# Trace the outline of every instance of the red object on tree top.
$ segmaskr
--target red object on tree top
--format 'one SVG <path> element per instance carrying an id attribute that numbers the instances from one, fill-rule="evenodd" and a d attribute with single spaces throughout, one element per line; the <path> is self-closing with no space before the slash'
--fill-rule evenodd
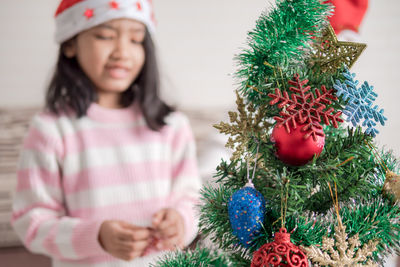
<path id="1" fill-rule="evenodd" d="M 327 2 L 331 3 L 335 8 L 333 15 L 329 19 L 332 26 L 337 34 L 346 29 L 358 32 L 358 29 L 368 8 L 368 0 L 328 0 Z"/>
<path id="2" fill-rule="evenodd" d="M 333 95 L 333 89 L 328 90 L 322 85 L 321 90 L 315 89 L 316 98 L 312 92 L 307 92 L 312 88 L 309 86 L 303 87 L 308 83 L 308 79 L 301 81 L 298 74 L 295 74 L 293 78 L 288 83 L 293 86 L 288 89 L 293 93 L 290 97 L 286 91 L 281 92 L 277 87 L 275 90 L 275 94 L 271 93 L 267 95 L 272 98 L 269 104 L 274 105 L 280 102 L 277 107 L 283 110 L 279 113 L 280 117 L 276 116 L 274 118 L 277 122 L 277 127 L 285 126 L 287 132 L 290 133 L 291 126 L 295 130 L 298 124 L 304 124 L 301 131 L 305 132 L 304 139 L 308 139 L 311 135 L 316 142 L 318 136 L 324 136 L 323 132 L 321 131 L 322 127 L 319 123 L 323 120 L 326 125 L 333 125 L 336 129 L 338 126 L 338 122 L 344 122 L 339 116 L 343 113 L 339 111 L 333 114 L 334 108 L 329 108 L 326 110 L 326 104 L 332 104 L 331 100 L 337 100 L 337 97 Z"/>

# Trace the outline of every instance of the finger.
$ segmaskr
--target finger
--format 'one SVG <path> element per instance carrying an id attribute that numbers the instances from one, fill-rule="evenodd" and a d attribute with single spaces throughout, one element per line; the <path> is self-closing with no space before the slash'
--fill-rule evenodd
<path id="1" fill-rule="evenodd" d="M 148 238 L 152 235 L 152 231 L 150 229 L 146 228 L 137 228 L 134 230 L 120 229 L 118 234 L 117 236 L 119 240 L 124 241 L 132 241 L 143 240 Z"/>
<path id="2" fill-rule="evenodd" d="M 148 239 L 146 240 L 131 242 L 124 242 L 119 244 L 119 249 L 125 251 L 130 252 L 134 252 L 136 251 L 141 252 L 146 249 L 147 246 L 150 245 L 151 241 L 152 240 Z"/>
<path id="3" fill-rule="evenodd" d="M 134 239 L 133 232 L 129 230 L 121 229 L 119 229 L 116 235 L 117 239 L 117 241 L 134 241 Z"/>
<path id="4" fill-rule="evenodd" d="M 132 232 L 133 241 L 137 241 L 144 240 L 151 238 L 152 234 L 152 231 L 146 228 L 141 228 L 143 229 L 136 230 Z"/>
<path id="5" fill-rule="evenodd" d="M 164 209 L 159 211 L 153 215 L 152 223 L 153 227 L 157 227 L 157 226 L 164 218 L 167 212 L 167 211 L 168 210 Z"/>
<path id="6" fill-rule="evenodd" d="M 164 229 L 161 231 L 159 231 L 159 234 L 160 238 L 166 239 L 164 238 L 169 238 L 178 234 L 179 232 L 179 230 L 177 226 L 175 225 L 173 225 L 169 227 Z"/>
<path id="7" fill-rule="evenodd" d="M 167 236 L 165 232 L 169 229 L 175 227 L 175 225 L 173 224 L 167 224 L 162 226 L 164 227 L 162 228 L 156 228 L 154 232 L 153 231 L 153 236 L 157 239 L 159 239 L 170 235 L 168 232 Z"/>
<path id="8" fill-rule="evenodd" d="M 127 261 L 131 260 L 130 259 L 130 255 L 129 255 L 130 253 L 125 251 L 119 250 L 112 250 L 114 251 L 110 251 L 110 253 L 113 257 Z"/>
<path id="9" fill-rule="evenodd" d="M 123 251 L 119 251 L 115 254 L 121 259 L 126 261 L 130 261 L 140 256 L 142 254 L 139 252 L 129 252 Z"/>
<path id="10" fill-rule="evenodd" d="M 145 227 L 138 226 L 125 221 L 117 221 L 119 224 L 119 226 L 126 229 L 135 230 L 139 228 L 143 228 Z"/>
<path id="11" fill-rule="evenodd" d="M 175 221 L 170 219 L 165 219 L 167 220 L 163 220 L 158 226 L 157 229 L 161 231 L 164 231 L 166 229 L 176 225 L 176 222 Z"/>
<path id="12" fill-rule="evenodd" d="M 119 221 L 120 226 L 124 229 L 127 230 L 134 231 L 144 229 L 146 229 L 146 227 L 145 227 L 134 225 L 130 223 L 123 221 Z"/>
<path id="13" fill-rule="evenodd" d="M 183 243 L 181 239 L 183 239 L 178 235 L 177 235 L 170 238 L 166 239 L 160 241 L 157 245 L 159 244 L 161 245 L 161 249 L 170 250 L 174 250 L 178 248 L 182 248 L 183 247 Z M 159 246 L 156 247 L 159 248 Z"/>

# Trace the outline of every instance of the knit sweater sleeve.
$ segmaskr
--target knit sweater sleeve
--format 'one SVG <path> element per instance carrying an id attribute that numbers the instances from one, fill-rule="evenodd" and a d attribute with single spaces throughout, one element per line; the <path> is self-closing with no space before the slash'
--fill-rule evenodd
<path id="1" fill-rule="evenodd" d="M 179 122 L 173 139 L 172 172 L 172 177 L 173 181 L 172 186 L 172 196 L 174 208 L 183 216 L 185 227 L 185 244 L 188 245 L 194 239 L 198 232 L 198 217 L 196 208 L 199 198 L 199 191 L 201 187 L 201 180 L 199 174 L 197 165 L 195 141 L 188 119 L 182 114 L 178 113 L 175 119 Z"/>
<path id="2" fill-rule="evenodd" d="M 24 142 L 20 157 L 17 176 L 17 188 L 13 203 L 12 225 L 18 235 L 28 249 L 33 252 L 47 255 L 53 258 L 63 260 L 75 260 L 105 253 L 99 244 L 97 236 L 101 221 L 87 221 L 76 218 L 69 217 L 64 202 L 64 195 L 62 187 L 62 164 L 63 144 L 54 119 L 48 118 L 41 114 L 34 118 Z"/>

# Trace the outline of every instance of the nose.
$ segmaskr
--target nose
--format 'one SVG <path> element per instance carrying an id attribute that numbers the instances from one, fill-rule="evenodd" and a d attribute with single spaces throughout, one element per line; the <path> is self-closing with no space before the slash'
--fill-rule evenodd
<path id="1" fill-rule="evenodd" d="M 122 36 L 115 39 L 115 43 L 113 52 L 111 55 L 112 58 L 116 60 L 119 60 L 128 58 L 130 53 L 130 40 Z"/>

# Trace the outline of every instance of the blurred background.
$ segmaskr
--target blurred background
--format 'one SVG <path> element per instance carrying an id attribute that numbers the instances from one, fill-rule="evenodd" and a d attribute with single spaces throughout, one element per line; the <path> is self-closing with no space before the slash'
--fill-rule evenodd
<path id="1" fill-rule="evenodd" d="M 170 101 L 182 108 L 209 110 L 216 109 L 222 110 L 234 107 L 234 80 L 231 75 L 235 70 L 234 55 L 240 52 L 240 48 L 245 47 L 246 33 L 255 25 L 255 21 L 262 11 L 269 7 L 273 1 L 257 0 L 248 1 L 240 0 L 199 1 L 191 0 L 154 0 L 155 11 L 158 22 L 156 37 L 165 85 L 164 94 Z M 0 107 L 14 107 L 37 106 L 42 104 L 45 90 L 54 65 L 58 48 L 53 39 L 54 26 L 53 15 L 59 1 L 49 0 L 34 1 L 24 0 L 17 0 L 1 4 L 0 21 L 2 25 L 0 31 Z M 377 137 L 380 143 L 393 149 L 400 156 L 400 140 L 397 136 L 397 132 L 400 128 L 400 121 L 397 117 L 396 107 L 400 97 L 397 79 L 399 71 L 400 54 L 397 49 L 400 39 L 398 32 L 400 17 L 398 13 L 400 2 L 396 0 L 371 0 L 365 17 L 360 28 L 359 40 L 369 45 L 352 69 L 360 82 L 366 80 L 375 87 L 378 94 L 377 104 L 385 110 L 385 114 L 388 118 L 387 126 L 378 128 L 382 133 Z"/>
<path id="2" fill-rule="evenodd" d="M 153 0 L 158 23 L 156 37 L 164 87 L 162 93 L 169 102 L 189 113 L 198 143 L 200 168 L 205 181 L 211 176 L 221 157 L 228 157 L 228 152 L 223 147 L 225 138 L 212 128 L 212 124 L 224 119 L 228 110 L 236 109 L 234 96 L 235 82 L 232 76 L 235 70 L 234 55 L 238 54 L 245 45 L 247 31 L 252 29 L 258 16 L 275 1 L 255 0 L 205 0 L 201 1 L 189 0 Z M 53 15 L 59 1 L 49 0 L 34 1 L 28 0 L 16 0 L 3 3 L 0 8 L 0 94 L 0 110 L 15 110 L 42 106 L 45 90 L 54 66 L 58 49 L 53 39 L 54 26 Z M 400 41 L 399 29 L 400 23 L 400 0 L 370 0 L 368 10 L 359 30 L 358 42 L 367 43 L 367 48 L 352 69 L 360 82 L 366 80 L 375 87 L 378 96 L 376 104 L 385 109 L 385 114 L 388 119 L 386 127 L 377 127 L 380 132 L 377 138 L 379 145 L 392 149 L 396 155 L 400 157 L 400 139 L 397 134 L 400 129 L 400 113 L 396 110 L 400 105 L 400 91 L 398 79 L 400 75 L 400 54 L 398 48 Z M 0 175 L 0 214 L 2 201 L 2 179 Z M 0 128 L 0 139 L 6 128 L 3 124 Z M 393 261 L 389 260 L 386 266 L 395 266 Z M 0 153 L 0 159 L 4 160 L 4 157 Z M 0 238 L 2 229 L 0 224 Z"/>

